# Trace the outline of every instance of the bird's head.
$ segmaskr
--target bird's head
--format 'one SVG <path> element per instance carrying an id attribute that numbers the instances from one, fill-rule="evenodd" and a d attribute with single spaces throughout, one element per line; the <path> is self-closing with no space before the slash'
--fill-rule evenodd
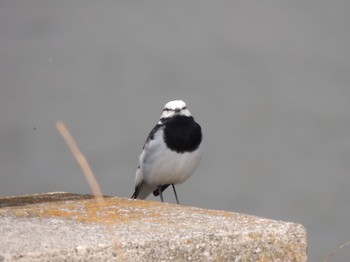
<path id="1" fill-rule="evenodd" d="M 189 116 L 191 116 L 191 114 L 189 110 L 188 110 L 184 101 L 180 100 L 176 100 L 166 103 L 162 112 L 161 119 L 166 118 L 170 118 L 176 115 Z"/>

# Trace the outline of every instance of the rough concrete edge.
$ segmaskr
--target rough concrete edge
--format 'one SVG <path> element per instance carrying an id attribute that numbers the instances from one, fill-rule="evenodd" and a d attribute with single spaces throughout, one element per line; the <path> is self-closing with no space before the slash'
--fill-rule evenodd
<path id="1" fill-rule="evenodd" d="M 29 259 L 32 261 L 41 261 L 45 260 L 56 261 L 53 256 L 60 256 L 59 261 L 62 259 L 62 255 L 66 252 L 66 254 L 63 258 L 68 261 L 73 260 L 84 260 L 82 261 L 100 259 L 107 260 L 118 259 L 118 255 L 114 251 L 112 242 L 110 245 L 78 246 L 64 250 L 54 250 L 45 253 L 41 252 L 38 254 L 35 252 L 26 253 L 26 256 L 18 256 L 16 260 L 12 260 L 8 256 L 6 261 L 26 261 Z M 304 226 L 300 224 L 289 222 L 281 221 L 281 222 L 289 224 L 297 225 L 305 234 L 305 260 L 294 260 L 297 261 L 307 261 L 307 232 Z M 128 249 L 132 248 L 146 248 L 151 243 L 141 243 L 137 245 L 130 243 L 125 243 L 124 247 Z M 201 258 L 212 259 L 213 257 L 207 252 L 199 254 Z M 77 196 L 76 200 L 85 200 L 88 198 L 79 198 L 79 196 L 85 196 L 87 195 L 71 194 L 74 199 L 76 195 Z M 198 245 L 202 243 L 204 238 L 195 238 L 190 241 L 195 242 L 199 241 Z M 52 192 L 44 195 L 65 194 L 67 192 Z M 174 258 L 181 259 L 186 259 L 191 258 L 191 256 L 181 257 L 180 258 L 178 253 Z M 44 194 L 36 194 L 34 195 L 27 195 L 21 197 L 31 197 L 35 196 L 38 197 Z M 254 216 L 248 215 L 246 216 L 254 217 L 258 219 L 277 221 Z M 154 248 L 148 250 L 152 253 L 157 253 Z M 216 256 L 215 259 L 219 259 L 220 262 L 224 257 Z M 15 198 L 19 198 L 17 197 L 6 197 L 6 199 Z M 182 250 L 181 245 L 178 249 L 176 250 Z M 147 254 L 150 252 L 141 252 Z M 138 253 L 136 254 L 139 256 L 142 254 Z M 230 238 L 227 235 L 226 238 Z M 188 208 L 193 208 L 191 207 L 185 207 Z M 98 254 L 99 258 L 96 257 Z M 172 256 L 171 254 L 168 255 Z"/>

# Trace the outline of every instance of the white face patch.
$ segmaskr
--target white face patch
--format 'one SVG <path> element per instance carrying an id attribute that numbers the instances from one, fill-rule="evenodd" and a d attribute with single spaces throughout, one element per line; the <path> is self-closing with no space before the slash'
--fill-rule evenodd
<path id="1" fill-rule="evenodd" d="M 190 112 L 189 111 L 186 106 L 185 102 L 181 100 L 173 100 L 175 101 L 171 101 L 166 104 L 161 115 L 161 118 L 167 118 L 171 117 L 175 115 L 178 115 L 191 116 Z"/>

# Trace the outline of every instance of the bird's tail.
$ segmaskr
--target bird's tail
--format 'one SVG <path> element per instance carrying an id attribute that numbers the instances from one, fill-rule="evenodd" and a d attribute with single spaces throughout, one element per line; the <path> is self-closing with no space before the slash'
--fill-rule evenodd
<path id="1" fill-rule="evenodd" d="M 161 192 L 162 192 L 169 186 L 171 185 L 169 184 L 164 184 L 166 185 L 162 185 L 161 188 Z M 158 196 L 159 194 L 159 189 L 158 188 L 154 190 L 153 193 L 154 196 Z"/>

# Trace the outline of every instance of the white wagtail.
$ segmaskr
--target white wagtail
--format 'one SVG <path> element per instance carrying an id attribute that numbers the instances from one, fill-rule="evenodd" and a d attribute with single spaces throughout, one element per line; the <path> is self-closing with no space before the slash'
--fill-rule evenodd
<path id="1" fill-rule="evenodd" d="M 163 203 L 163 197 L 162 192 L 171 184 L 177 201 L 179 203 L 174 184 L 181 184 L 189 178 L 198 166 L 201 156 L 201 150 L 202 134 L 200 125 L 195 122 L 184 102 L 180 100 L 167 102 L 163 110 L 159 121 L 149 134 L 143 148 L 143 150 L 139 158 L 139 165 L 136 171 L 135 187 L 135 191 L 131 198 L 138 199 L 145 199 L 153 192 L 154 196 L 160 195 L 160 198 Z"/>

